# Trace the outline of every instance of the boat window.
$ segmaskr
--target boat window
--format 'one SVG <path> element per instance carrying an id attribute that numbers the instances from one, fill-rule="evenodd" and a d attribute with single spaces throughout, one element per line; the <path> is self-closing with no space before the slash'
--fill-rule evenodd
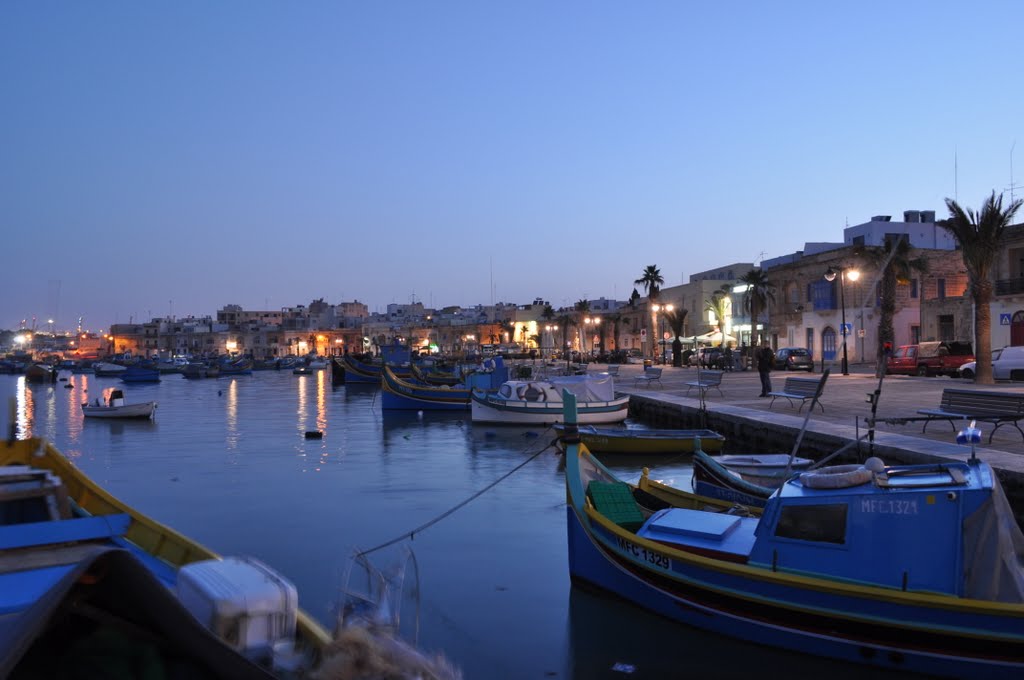
<path id="1" fill-rule="evenodd" d="M 825 505 L 789 505 L 782 508 L 775 532 L 777 537 L 810 541 L 845 544 L 848 506 L 844 503 Z"/>
<path id="2" fill-rule="evenodd" d="M 506 384 L 501 386 L 499 390 L 499 395 L 509 400 L 512 396 L 512 391 L 509 385 Z"/>

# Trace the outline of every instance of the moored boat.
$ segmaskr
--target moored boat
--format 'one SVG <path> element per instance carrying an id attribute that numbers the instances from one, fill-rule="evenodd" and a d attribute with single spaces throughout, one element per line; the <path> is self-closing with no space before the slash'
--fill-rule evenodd
<path id="1" fill-rule="evenodd" d="M 83 416 L 97 418 L 126 418 L 153 419 L 157 405 L 156 401 L 133 403 L 126 403 L 123 390 L 113 389 L 106 403 L 101 403 L 98 397 L 92 405 L 87 402 L 82 404 Z"/>
<path id="2" fill-rule="evenodd" d="M 0 572 L 0 592 L 8 630 L 20 634 L 0 636 L 0 677 L 52 677 L 73 672 L 76 657 L 80 664 L 90 649 L 107 653 L 108 670 L 133 658 L 137 664 L 146 657 L 154 669 L 180 677 L 265 678 L 300 660 L 308 666 L 320 657 L 331 637 L 309 617 L 295 608 L 294 587 L 267 567 L 248 560 L 222 562 L 217 554 L 126 506 L 96 485 L 43 439 L 0 443 L 1 483 L 10 493 L 0 493 L 6 509 L 0 529 L 5 548 L 18 549 L 22 567 Z M 221 603 L 210 597 L 210 586 L 219 583 Z M 261 582 L 266 585 L 253 591 L 252 584 Z M 234 630 L 233 638 L 217 635 Z"/>
<path id="3" fill-rule="evenodd" d="M 134 383 L 145 382 L 160 382 L 161 372 L 153 366 L 145 364 L 133 364 L 117 376 L 124 382 Z"/>
<path id="4" fill-rule="evenodd" d="M 32 363 L 25 370 L 25 380 L 29 382 L 40 383 L 53 383 L 57 381 L 58 372 L 56 368 L 47 364 L 39 363 Z"/>
<path id="5" fill-rule="evenodd" d="M 127 370 L 127 366 L 110 362 L 97 362 L 93 364 L 93 371 L 95 376 L 100 377 L 112 377 L 119 376 Z"/>
<path id="6" fill-rule="evenodd" d="M 579 437 L 591 452 L 600 453 L 660 455 L 667 454 L 692 454 L 696 450 L 710 451 L 715 452 L 720 451 L 725 441 L 724 436 L 712 430 L 706 429 L 678 429 L 601 428 L 590 425 L 580 425 L 577 429 Z M 564 425 L 559 424 L 554 427 L 559 431 L 564 431 Z"/>
<path id="7" fill-rule="evenodd" d="M 255 558 L 221 556 L 130 508 L 98 486 L 43 439 L 0 442 L 0 543 L 4 548 L 0 573 L 0 677 L 161 677 L 241 679 L 324 677 L 371 678 L 385 677 L 455 679 L 461 677 L 454 667 L 425 655 L 387 631 L 388 622 L 376 620 L 361 625 L 356 616 L 341 618 L 335 638 L 299 608 L 297 590 L 284 576 Z"/>
<path id="8" fill-rule="evenodd" d="M 737 454 L 721 455 L 714 457 L 715 461 L 729 470 L 739 475 L 746 481 L 757 485 L 771 487 L 778 487 L 794 473 L 806 470 L 815 461 L 782 453 L 775 454 Z"/>
<path id="9" fill-rule="evenodd" d="M 729 513 L 726 504 L 677 490 L 644 507 L 650 496 L 619 480 L 580 443 L 570 441 L 565 452 L 569 567 L 572 580 L 592 584 L 674 620 L 725 635 L 777 647 L 887 669 L 952 677 L 1017 678 L 1024 672 L 1024 539 L 991 466 L 973 457 L 967 462 L 888 466 L 874 458 L 854 471 L 825 468 L 789 478 L 768 500 L 762 516 Z M 566 395 L 568 422 L 573 422 L 573 395 Z"/>
<path id="10" fill-rule="evenodd" d="M 504 382 L 496 393 L 487 393 L 481 390 L 474 390 L 472 394 L 471 412 L 473 422 L 516 424 L 554 424 L 563 420 L 563 390 L 567 390 L 577 397 L 579 422 L 590 424 L 616 423 L 624 421 L 628 413 L 629 396 L 615 396 L 613 376 L 605 374 L 553 378 L 546 381 L 530 381 L 518 380 Z"/>
<path id="11" fill-rule="evenodd" d="M 453 386 L 428 384 L 400 377 L 390 365 L 383 366 L 381 384 L 381 406 L 383 410 L 469 410 L 472 391 L 495 392 L 508 378 L 508 369 L 501 360 L 496 360 L 488 370 L 475 371 L 465 374 L 463 383 Z"/>

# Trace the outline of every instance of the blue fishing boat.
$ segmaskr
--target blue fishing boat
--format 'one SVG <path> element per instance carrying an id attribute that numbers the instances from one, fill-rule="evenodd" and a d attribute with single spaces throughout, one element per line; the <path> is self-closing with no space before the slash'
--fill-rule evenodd
<path id="1" fill-rule="evenodd" d="M 380 385 L 382 377 L 382 364 L 367 362 L 357 358 L 353 355 L 344 355 L 337 360 L 344 372 L 344 380 L 345 384 L 365 384 Z"/>
<path id="2" fill-rule="evenodd" d="M 1024 670 L 1024 539 L 991 466 L 973 456 L 968 462 L 888 466 L 875 457 L 862 466 L 824 468 L 794 476 L 769 498 L 761 516 L 729 510 L 729 505 L 677 490 L 644 506 L 652 497 L 617 479 L 580 443 L 569 441 L 565 457 L 569 567 L 573 581 L 589 583 L 679 622 L 753 642 L 888 669 L 950 677 L 1020 678 Z M 575 422 L 575 397 L 566 392 L 566 422 Z"/>
<path id="3" fill-rule="evenodd" d="M 285 577 L 255 558 L 221 556 L 128 507 L 99 487 L 45 440 L 0 441 L 0 628 L 0 678 L 140 677 L 257 680 L 314 677 L 389 677 L 454 679 L 462 675 L 443 659 L 429 658 L 390 632 L 398 627 L 382 599 L 357 599 L 348 592 L 335 639 L 297 606 L 298 592 Z M 359 618 L 374 615 L 374 628 Z"/>
<path id="4" fill-rule="evenodd" d="M 500 358 L 496 358 L 489 370 L 468 373 L 464 378 L 464 382 L 453 387 L 433 385 L 402 378 L 388 365 L 383 366 L 381 382 L 381 405 L 383 410 L 469 410 L 472 391 L 494 392 L 508 379 L 508 369 Z"/>
<path id="5" fill-rule="evenodd" d="M 144 382 L 159 382 L 161 374 L 156 367 L 145 364 L 133 364 L 124 371 L 119 374 L 120 379 L 125 382 L 135 383 Z"/>
<path id="6" fill-rule="evenodd" d="M 309 617 L 296 609 L 294 587 L 264 564 L 249 559 L 221 561 L 215 553 L 128 507 L 101 489 L 43 439 L 0 442 L 0 543 L 8 568 L 0 569 L 0 677 L 75 677 L 75 664 L 88 662 L 97 677 L 131 662 L 159 676 L 271 678 L 278 663 L 290 665 L 301 658 L 308 665 L 320 656 L 331 637 Z M 263 608 L 275 599 L 280 609 Z M 14 555 L 20 560 L 18 568 L 11 568 Z M 205 598 L 212 592 L 220 601 Z"/>
<path id="7" fill-rule="evenodd" d="M 231 359 L 221 362 L 219 366 L 219 376 L 236 375 L 251 375 L 253 371 L 253 362 L 250 358 L 242 357 L 243 358 Z"/>

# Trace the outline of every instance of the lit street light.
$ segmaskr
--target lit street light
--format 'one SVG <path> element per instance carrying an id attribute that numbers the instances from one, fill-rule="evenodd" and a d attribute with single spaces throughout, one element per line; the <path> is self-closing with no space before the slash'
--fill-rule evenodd
<path id="1" fill-rule="evenodd" d="M 841 371 L 844 376 L 849 375 L 848 364 L 848 353 L 846 340 L 848 332 L 845 314 L 845 288 L 844 281 L 848 278 L 852 281 L 859 279 L 859 271 L 855 269 L 851 269 L 842 267 L 838 270 L 830 266 L 824 275 L 825 280 L 832 282 L 839 276 L 840 284 L 841 310 L 841 326 L 842 346 L 843 354 L 841 367 Z"/>
<path id="2" fill-rule="evenodd" d="M 665 313 L 672 312 L 675 307 L 671 304 L 662 305 L 656 304 L 652 306 L 658 320 L 657 338 L 655 338 L 655 343 L 660 349 L 660 357 L 662 365 L 666 363 L 665 358 L 664 345 L 660 344 L 665 340 L 662 337 L 662 320 L 661 313 Z"/>

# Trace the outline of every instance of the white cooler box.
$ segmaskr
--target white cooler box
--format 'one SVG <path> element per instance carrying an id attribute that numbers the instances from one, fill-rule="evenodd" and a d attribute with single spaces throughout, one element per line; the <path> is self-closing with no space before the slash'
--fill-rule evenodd
<path id="1" fill-rule="evenodd" d="M 211 560 L 192 563 L 180 568 L 177 580 L 177 596 L 184 606 L 200 621 L 231 647 L 250 657 L 268 654 L 276 642 L 293 639 L 296 627 L 297 603 L 297 591 L 293 584 L 259 560 L 249 557 L 229 557 L 222 560 Z"/>

